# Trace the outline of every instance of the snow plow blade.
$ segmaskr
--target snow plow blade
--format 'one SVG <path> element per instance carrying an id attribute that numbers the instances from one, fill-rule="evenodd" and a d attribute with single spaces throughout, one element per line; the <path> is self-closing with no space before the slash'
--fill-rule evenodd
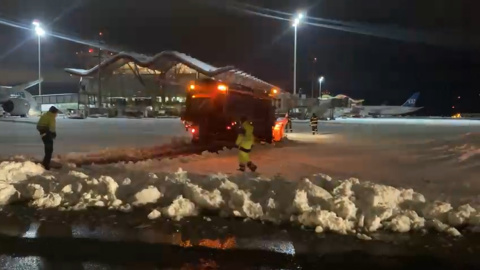
<path id="1" fill-rule="evenodd" d="M 286 118 L 282 118 L 281 120 L 277 120 L 274 127 L 273 128 L 273 138 L 274 142 L 278 142 L 282 140 L 284 136 L 285 125 L 286 125 L 288 121 Z"/>

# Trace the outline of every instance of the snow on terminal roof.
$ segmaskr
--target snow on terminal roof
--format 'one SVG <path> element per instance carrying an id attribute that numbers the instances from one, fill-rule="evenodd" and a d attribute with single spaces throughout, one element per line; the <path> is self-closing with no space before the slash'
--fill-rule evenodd
<path id="1" fill-rule="evenodd" d="M 181 63 L 201 73 L 210 77 L 224 81 L 228 83 L 236 83 L 246 85 L 246 86 L 260 88 L 265 90 L 269 90 L 272 88 L 279 88 L 242 71 L 236 69 L 232 66 L 229 66 L 218 68 L 180 52 L 172 51 L 163 51 L 153 56 L 149 56 L 141 54 L 128 52 L 122 52 L 109 58 L 101 63 L 100 66 L 104 71 L 106 69 L 113 70 L 118 68 L 129 62 L 133 62 L 139 66 L 166 72 L 176 64 Z M 98 71 L 99 65 L 87 70 L 82 69 L 66 68 L 65 71 L 73 75 L 85 77 L 86 76 L 94 76 Z"/>

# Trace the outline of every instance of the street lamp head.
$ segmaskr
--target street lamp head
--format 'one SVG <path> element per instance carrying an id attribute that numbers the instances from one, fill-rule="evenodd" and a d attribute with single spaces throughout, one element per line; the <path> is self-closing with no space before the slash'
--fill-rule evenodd
<path id="1" fill-rule="evenodd" d="M 35 33 L 39 36 L 44 36 L 45 34 L 44 28 L 43 30 L 40 26 L 36 26 L 35 29 Z"/>
<path id="2" fill-rule="evenodd" d="M 324 80 L 324 78 L 322 75 L 319 79 L 319 81 L 321 84 Z"/>
<path id="3" fill-rule="evenodd" d="M 301 21 L 297 18 L 295 18 L 293 22 L 292 26 L 296 28 L 299 24 L 300 22 Z"/>
<path id="4" fill-rule="evenodd" d="M 299 25 L 304 17 L 304 14 L 303 13 L 299 13 L 295 19 L 294 20 L 292 24 L 293 28 L 294 27 L 300 26 Z"/>
<path id="5" fill-rule="evenodd" d="M 37 36 L 43 36 L 45 35 L 45 31 L 41 26 L 40 22 L 36 20 L 35 19 L 32 23 L 35 27 L 34 29 Z"/>

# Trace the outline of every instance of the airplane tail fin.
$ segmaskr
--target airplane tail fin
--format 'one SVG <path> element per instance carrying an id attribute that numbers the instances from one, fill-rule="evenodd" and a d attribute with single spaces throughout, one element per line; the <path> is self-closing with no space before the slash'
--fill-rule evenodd
<path id="1" fill-rule="evenodd" d="M 401 106 L 406 107 L 415 107 L 415 106 L 420 94 L 421 93 L 417 92 L 415 93 Z"/>

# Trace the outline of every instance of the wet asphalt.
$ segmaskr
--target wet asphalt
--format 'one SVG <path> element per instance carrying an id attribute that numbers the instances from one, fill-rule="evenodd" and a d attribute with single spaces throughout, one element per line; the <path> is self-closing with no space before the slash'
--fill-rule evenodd
<path id="1" fill-rule="evenodd" d="M 76 212 L 60 212 L 56 210 L 35 210 L 22 205 L 13 205 L 4 208 L 0 215 L 0 269 L 319 269 L 327 266 L 336 269 L 374 267 L 378 269 L 480 269 L 480 236 L 465 232 L 464 237 L 456 239 L 436 233 L 414 234 L 375 234 L 372 241 L 359 240 L 354 236 L 345 236 L 334 234 L 317 234 L 311 229 L 303 229 L 287 224 L 276 225 L 255 221 L 214 216 L 187 218 L 177 222 L 164 217 L 153 221 L 146 219 L 150 209 L 138 209 L 130 213 L 125 213 L 103 209 L 92 209 Z"/>

